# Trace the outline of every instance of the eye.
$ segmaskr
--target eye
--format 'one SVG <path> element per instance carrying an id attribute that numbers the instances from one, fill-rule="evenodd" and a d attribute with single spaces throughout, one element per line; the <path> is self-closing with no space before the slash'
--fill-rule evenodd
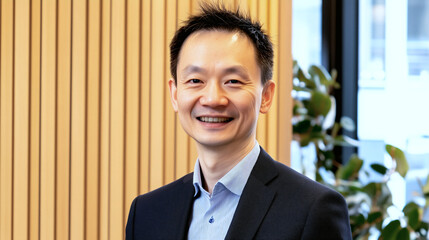
<path id="1" fill-rule="evenodd" d="M 227 83 L 234 84 L 238 84 L 242 83 L 238 80 L 234 79 L 230 80 L 229 80 L 225 83 L 229 84 Z"/>
<path id="2" fill-rule="evenodd" d="M 192 84 L 195 84 L 202 83 L 202 81 L 198 79 L 190 79 L 188 82 Z"/>

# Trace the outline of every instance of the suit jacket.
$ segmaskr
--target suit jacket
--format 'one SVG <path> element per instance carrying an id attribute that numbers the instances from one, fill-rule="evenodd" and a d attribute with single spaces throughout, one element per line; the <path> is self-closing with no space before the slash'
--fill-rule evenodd
<path id="1" fill-rule="evenodd" d="M 261 152 L 245 186 L 225 239 L 351 239 L 348 211 L 344 198 L 337 192 L 314 181 L 275 161 L 261 148 Z M 126 240 L 149 239 L 186 239 L 192 214 L 194 194 L 193 177 L 192 173 L 178 180 L 151 192 L 137 197 L 132 203 L 126 228 Z"/>

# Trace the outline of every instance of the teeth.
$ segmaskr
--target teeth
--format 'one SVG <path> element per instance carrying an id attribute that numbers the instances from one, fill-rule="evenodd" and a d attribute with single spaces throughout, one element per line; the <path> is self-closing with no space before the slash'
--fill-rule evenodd
<path id="1" fill-rule="evenodd" d="M 213 123 L 227 122 L 229 119 L 230 118 L 220 117 L 200 117 L 200 120 L 204 122 Z"/>

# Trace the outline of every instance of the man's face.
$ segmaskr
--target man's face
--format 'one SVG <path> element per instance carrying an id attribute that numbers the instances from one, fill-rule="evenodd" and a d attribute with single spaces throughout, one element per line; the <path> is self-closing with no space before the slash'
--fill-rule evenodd
<path id="1" fill-rule="evenodd" d="M 257 121 L 259 112 L 266 113 L 270 107 L 274 90 L 274 83 L 270 80 L 264 87 L 261 82 L 261 70 L 256 61 L 255 48 L 247 36 L 236 32 L 218 31 L 198 31 L 188 37 L 182 47 L 177 68 L 177 84 L 172 78 L 169 82 L 171 98 L 174 109 L 178 114 L 181 123 L 185 131 L 203 147 L 217 147 L 228 146 L 240 149 L 247 145 L 252 145 L 255 138 Z"/>

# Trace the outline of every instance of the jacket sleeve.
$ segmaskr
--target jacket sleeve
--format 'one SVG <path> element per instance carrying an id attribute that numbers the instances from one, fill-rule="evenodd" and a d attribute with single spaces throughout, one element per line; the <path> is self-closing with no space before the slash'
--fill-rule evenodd
<path id="1" fill-rule="evenodd" d="M 135 215 L 136 203 L 137 199 L 138 198 L 134 199 L 131 205 L 131 207 L 129 213 L 128 219 L 126 227 L 126 240 L 133 240 L 134 238 L 134 223 Z"/>
<path id="2" fill-rule="evenodd" d="M 332 191 L 326 191 L 319 196 L 314 202 L 308 214 L 302 235 L 302 239 L 315 239 L 315 235 L 319 239 L 328 239 L 332 240 L 337 239 L 352 239 L 347 205 L 343 197 L 339 193 Z"/>

